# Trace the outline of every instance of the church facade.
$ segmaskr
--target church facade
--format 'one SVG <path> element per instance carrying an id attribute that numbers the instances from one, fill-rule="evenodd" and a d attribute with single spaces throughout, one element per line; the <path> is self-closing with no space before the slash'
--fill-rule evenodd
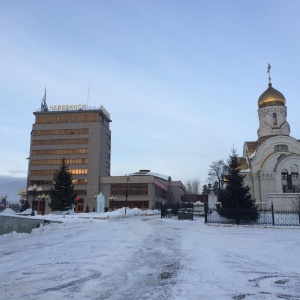
<path id="1" fill-rule="evenodd" d="M 269 74 L 269 82 L 267 90 L 258 98 L 258 108 L 259 128 L 257 132 L 258 138 L 256 141 L 248 141 L 244 143 L 243 152 L 243 157 L 240 158 L 241 166 L 241 171 L 245 178 L 245 184 L 249 186 L 252 197 L 263 208 L 269 208 L 272 202 L 277 209 L 288 209 L 299 208 L 300 194 L 300 178 L 299 174 L 300 168 L 300 141 L 290 136 L 290 126 L 287 120 L 287 113 L 286 100 L 283 94 L 272 87 L 271 79 Z"/>

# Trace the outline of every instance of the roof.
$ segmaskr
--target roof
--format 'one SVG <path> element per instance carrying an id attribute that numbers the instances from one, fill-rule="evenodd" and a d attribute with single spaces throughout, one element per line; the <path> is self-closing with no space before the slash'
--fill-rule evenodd
<path id="1" fill-rule="evenodd" d="M 150 172 L 150 170 L 140 170 L 137 172 L 129 174 L 131 176 L 151 176 L 162 179 L 166 181 L 171 181 L 171 177 L 169 176 L 156 173 Z"/>

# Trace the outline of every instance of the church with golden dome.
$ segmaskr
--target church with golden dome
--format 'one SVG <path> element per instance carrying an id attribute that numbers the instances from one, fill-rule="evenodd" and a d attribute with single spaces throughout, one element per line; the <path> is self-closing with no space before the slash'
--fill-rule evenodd
<path id="1" fill-rule="evenodd" d="M 252 197 L 263 208 L 268 208 L 271 202 L 279 209 L 290 209 L 295 207 L 299 201 L 300 193 L 300 178 L 299 174 L 300 166 L 300 141 L 290 136 L 290 126 L 287 120 L 287 113 L 286 100 L 283 94 L 277 90 L 272 85 L 270 75 L 270 65 L 268 65 L 269 81 L 268 88 L 261 95 L 258 100 L 258 109 L 259 127 L 257 132 L 258 138 L 256 141 L 248 141 L 244 143 L 243 152 L 243 157 L 240 158 L 241 164 L 241 171 L 245 178 L 245 184 L 249 186 Z"/>

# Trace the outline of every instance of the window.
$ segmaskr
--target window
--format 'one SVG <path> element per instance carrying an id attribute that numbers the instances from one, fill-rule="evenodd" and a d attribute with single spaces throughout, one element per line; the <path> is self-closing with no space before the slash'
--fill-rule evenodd
<path id="1" fill-rule="evenodd" d="M 273 125 L 277 125 L 277 116 L 274 112 L 273 117 Z"/>
<path id="2" fill-rule="evenodd" d="M 83 112 L 81 113 L 54 113 L 42 114 L 36 115 L 36 124 L 59 123 L 70 123 L 95 122 L 99 122 L 100 120 L 99 113 L 93 112 Z"/>
<path id="3" fill-rule="evenodd" d="M 31 176 L 38 176 L 43 175 L 41 176 L 48 175 L 52 175 L 58 170 L 53 170 L 54 169 L 50 170 L 31 170 Z M 73 175 L 75 175 L 88 174 L 88 170 L 86 169 L 69 169 L 69 172 Z"/>
<path id="4" fill-rule="evenodd" d="M 148 193 L 148 185 L 143 183 L 138 183 L 130 184 L 129 182 L 128 187 L 128 194 L 131 195 L 147 195 Z M 125 195 L 126 193 L 127 188 L 127 184 L 112 184 L 111 187 L 111 195 Z"/>
<path id="5" fill-rule="evenodd" d="M 288 151 L 288 149 L 287 145 L 279 144 L 280 145 L 276 145 L 275 144 L 274 149 L 275 152 Z"/>
<path id="6" fill-rule="evenodd" d="M 34 130 L 32 131 L 32 135 L 35 136 L 56 135 L 60 135 L 77 134 L 88 134 L 89 132 L 88 128 L 82 128 L 80 129 L 64 129 L 46 130 Z"/>
<path id="7" fill-rule="evenodd" d="M 32 155 L 60 155 L 77 154 L 86 154 L 88 153 L 88 149 L 86 148 L 79 148 L 77 149 L 50 149 L 36 150 L 32 150 Z"/>
<path id="8" fill-rule="evenodd" d="M 40 145 L 61 145 L 78 144 L 88 144 L 88 139 L 86 138 L 80 138 L 76 139 L 59 139 L 41 140 L 33 140 L 32 143 L 33 146 Z"/>
<path id="9" fill-rule="evenodd" d="M 33 165 L 60 165 L 61 163 L 61 159 L 42 159 L 40 160 L 32 160 L 31 163 Z M 86 158 L 80 158 L 78 159 L 67 159 L 65 160 L 67 165 L 74 164 L 86 164 L 88 163 L 88 159 Z"/>

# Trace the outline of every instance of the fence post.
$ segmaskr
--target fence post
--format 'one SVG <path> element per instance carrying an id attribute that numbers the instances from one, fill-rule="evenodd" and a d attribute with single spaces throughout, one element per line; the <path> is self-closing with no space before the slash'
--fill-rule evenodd
<path id="1" fill-rule="evenodd" d="M 238 199 L 237 204 L 236 219 L 236 224 L 239 225 L 240 223 L 240 212 L 239 201 Z"/>
<path id="2" fill-rule="evenodd" d="M 207 223 L 208 208 L 208 204 L 206 200 L 204 203 L 204 207 L 205 219 L 205 223 Z"/>
<path id="3" fill-rule="evenodd" d="M 271 205 L 272 217 L 272 225 L 274 226 L 275 225 L 274 214 L 274 206 L 272 201 Z"/>

